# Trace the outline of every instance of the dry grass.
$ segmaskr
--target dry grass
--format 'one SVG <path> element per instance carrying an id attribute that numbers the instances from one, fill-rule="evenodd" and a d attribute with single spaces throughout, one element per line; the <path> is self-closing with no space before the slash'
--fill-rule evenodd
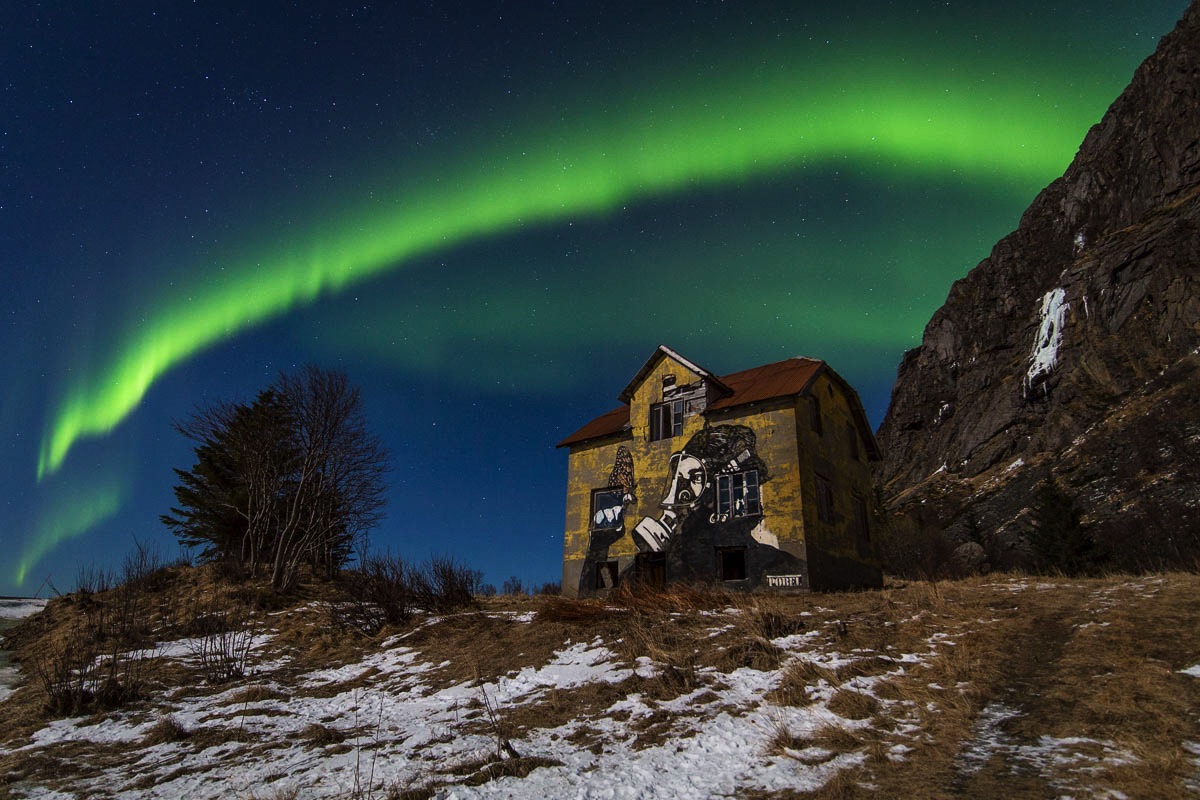
<path id="1" fill-rule="evenodd" d="M 169 715 L 161 718 L 155 723 L 141 740 L 142 745 L 147 747 L 162 744 L 182 741 L 190 737 L 191 733 L 176 719 Z"/>
<path id="2" fill-rule="evenodd" d="M 1200 575 L 1169 575 L 1139 579 L 1043 580 L 993 576 L 950 583 L 898 583 L 876 592 L 778 597 L 735 595 L 706 588 L 619 590 L 603 602 L 552 597 L 488 600 L 480 610 L 432 619 L 416 617 L 408 630 L 385 631 L 375 641 L 330 630 L 320 613 L 321 593 L 293 599 L 290 609 L 251 589 L 236 597 L 202 569 L 177 576 L 173 602 L 148 602 L 160 639 L 200 623 L 187 617 L 191 593 L 275 610 L 258 618 L 274 632 L 264 659 L 287 653 L 289 667 L 228 696 L 227 712 L 187 732 L 168 716 L 152 725 L 139 744 L 182 743 L 181 752 L 196 752 L 226 741 L 257 745 L 237 722 L 238 708 L 255 703 L 326 696 L 387 685 L 374 667 L 347 680 L 302 690 L 289 688 L 288 676 L 356 662 L 386 639 L 419 651 L 419 662 L 440 665 L 421 678 L 435 688 L 471 681 L 479 687 L 527 667 L 540 668 L 573 643 L 596 643 L 641 673 L 622 681 L 546 691 L 529 701 L 484 712 L 482 702 L 466 709 L 454 735 L 497 733 L 520 749 L 528 733 L 577 723 L 566 742 L 599 755 L 612 741 L 600 719 L 623 721 L 623 740 L 636 749 L 658 745 L 698 723 L 662 705 L 687 694 L 696 719 L 708 713 L 729 672 L 742 668 L 780 672 L 774 689 L 759 700 L 792 715 L 825 708 L 850 722 L 798 737 L 781 724 L 764 743 L 765 751 L 795 758 L 799 769 L 830 769 L 837 754 L 860 753 L 861 763 L 834 773 L 820 791 L 779 796 L 826 798 L 1093 796 L 1107 791 L 1133 797 L 1187 798 L 1184 779 L 1196 780 L 1196 764 L 1181 743 L 1200 740 L 1200 681 L 1178 671 L 1200 662 Z M 138 748 L 102 750 L 74 743 L 18 754 L 8 753 L 45 722 L 44 699 L 32 682 L 5 700 L 0 738 L 0 799 L 7 784 L 27 780 L 67 792 L 71 776 L 138 758 Z M 62 598 L 12 638 L 24 663 L 71 640 L 106 597 Z M 492 780 L 556 763 L 536 758 L 488 757 L 410 787 L 390 789 L 388 797 L 426 797 L 454 783 Z M 159 697 L 208 693 L 185 663 L 155 663 L 147 684 Z M 321 720 L 298 734 L 307 745 L 330 752 L 352 745 L 333 720 Z M 988 748 L 981 721 L 998 706 L 1013 711 L 991 731 L 1003 746 Z M 608 710 L 631 695 L 641 696 L 644 712 L 616 714 Z M 1029 756 L 1047 742 L 1063 742 L 1054 759 Z M 965 753 L 979 753 L 976 768 L 965 768 Z"/>

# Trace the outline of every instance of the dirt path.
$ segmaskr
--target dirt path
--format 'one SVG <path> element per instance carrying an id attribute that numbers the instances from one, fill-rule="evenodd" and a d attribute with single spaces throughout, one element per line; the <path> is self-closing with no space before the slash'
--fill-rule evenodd
<path id="1" fill-rule="evenodd" d="M 982 797 L 1031 798 L 1055 797 L 1059 794 L 1048 780 L 1040 760 L 1033 756 L 1040 751 L 1039 741 L 1047 732 L 1036 720 L 1046 712 L 1047 690 L 1059 668 L 1059 661 L 1073 629 L 1059 613 L 1039 613 L 1029 619 L 1027 629 L 1012 637 L 1003 653 L 1006 657 L 1001 673 L 1001 691 L 981 709 L 972 731 L 973 737 L 961 746 L 947 790 L 950 796 L 972 798 Z"/>

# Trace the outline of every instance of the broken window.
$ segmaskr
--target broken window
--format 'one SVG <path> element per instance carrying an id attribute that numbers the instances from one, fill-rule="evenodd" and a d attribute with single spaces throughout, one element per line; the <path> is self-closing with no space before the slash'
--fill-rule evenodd
<path id="1" fill-rule="evenodd" d="M 832 483 L 824 476 L 817 474 L 815 478 L 817 513 L 820 521 L 830 524 L 834 523 L 834 496 Z"/>
<path id="2" fill-rule="evenodd" d="M 719 475 L 717 482 L 717 517 L 722 520 L 761 514 L 761 507 L 757 469 L 748 471 Z"/>
<path id="3" fill-rule="evenodd" d="M 716 549 L 717 573 L 721 581 L 736 581 L 745 580 L 747 576 L 746 565 L 746 547 L 721 547 Z"/>
<path id="4" fill-rule="evenodd" d="M 596 568 L 595 589 L 610 589 L 614 588 L 618 585 L 619 575 L 619 566 L 616 560 L 601 562 L 596 564 Z"/>
<path id="5" fill-rule="evenodd" d="M 682 435 L 683 431 L 684 411 L 685 406 L 683 398 L 652 405 L 650 411 L 649 441 L 657 441 Z"/>
<path id="6" fill-rule="evenodd" d="M 591 520 L 591 530 L 615 530 L 623 527 L 623 489 L 619 488 L 612 488 L 596 489 L 592 491 Z"/>

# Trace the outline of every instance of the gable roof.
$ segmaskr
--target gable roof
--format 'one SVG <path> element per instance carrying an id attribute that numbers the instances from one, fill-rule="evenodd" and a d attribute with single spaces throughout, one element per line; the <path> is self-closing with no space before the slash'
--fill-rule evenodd
<path id="1" fill-rule="evenodd" d="M 635 386 L 646 377 L 661 357 L 671 357 L 716 386 L 722 395 L 708 406 L 704 413 L 734 408 L 743 405 L 803 394 L 821 372 L 828 374 L 845 392 L 871 459 L 880 459 L 880 452 L 856 391 L 823 361 L 804 357 L 796 357 L 719 377 L 701 368 L 664 346 L 659 346 L 619 397 L 623 405 L 594 419 L 558 443 L 555 447 L 563 447 L 630 431 L 630 400 Z"/>
<path id="2" fill-rule="evenodd" d="M 803 393 L 825 365 L 824 361 L 803 357 L 796 357 L 724 376 L 722 380 L 731 390 L 730 394 L 720 398 L 708 406 L 708 410 L 720 410 L 750 403 Z"/>
<path id="3" fill-rule="evenodd" d="M 670 358 L 691 371 L 701 378 L 709 381 L 720 394 L 724 395 L 730 392 L 729 388 L 716 375 L 692 362 L 665 345 L 660 345 L 644 364 L 618 397 L 621 402 L 628 404 L 632 398 L 637 386 L 646 378 L 662 358 Z"/>

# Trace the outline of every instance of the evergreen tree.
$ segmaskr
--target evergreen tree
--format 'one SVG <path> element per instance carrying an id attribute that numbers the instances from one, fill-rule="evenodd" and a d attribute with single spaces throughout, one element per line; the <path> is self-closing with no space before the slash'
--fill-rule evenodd
<path id="1" fill-rule="evenodd" d="M 267 566 L 277 590 L 290 587 L 303 563 L 329 576 L 347 562 L 357 541 L 381 516 L 387 455 L 376 438 L 368 432 L 359 394 L 342 373 L 307 367 L 297 376 L 284 375 L 250 404 L 221 404 L 202 409 L 176 428 L 195 443 L 196 463 L 190 471 L 174 470 L 180 482 L 174 489 L 177 505 L 161 517 L 184 546 L 201 548 L 200 558 L 238 563 L 252 574 Z"/>

